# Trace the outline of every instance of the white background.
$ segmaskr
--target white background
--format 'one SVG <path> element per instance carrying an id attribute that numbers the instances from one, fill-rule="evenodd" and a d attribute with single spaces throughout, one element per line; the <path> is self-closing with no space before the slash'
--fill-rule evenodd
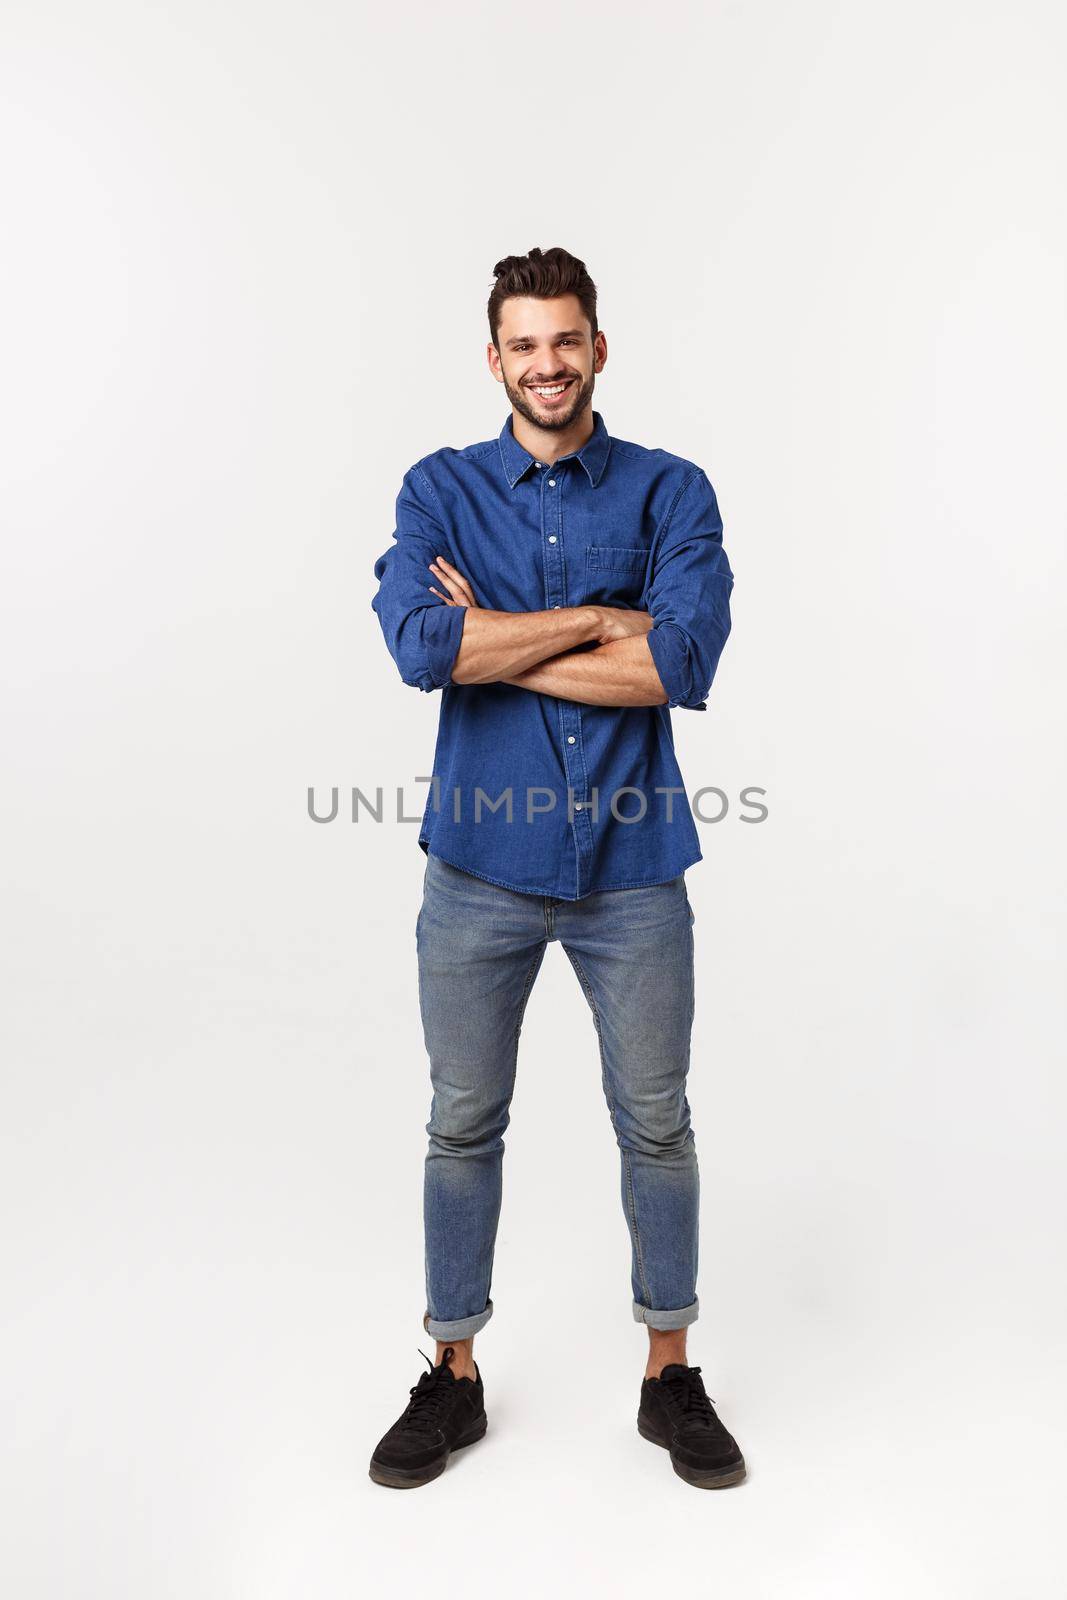
<path id="1" fill-rule="evenodd" d="M 1065 23 L 1055 4 L 450 5 L 9 3 L 2 13 L 3 920 L 4 924 L 2 1574 L 17 1599 L 407 1595 L 733 1594 L 801 1600 L 1063 1595 L 1065 1563 L 1052 1538 L 1064 1496 L 1063 1015 L 1055 979 L 1065 893 L 1058 677 L 1063 668 Z M 401 1496 L 371 1484 L 366 1461 L 423 1368 L 421 1182 L 429 1090 L 417 1008 L 414 932 L 424 862 L 413 825 L 311 824 L 305 790 L 403 785 L 420 811 L 439 702 L 401 685 L 369 605 L 403 470 L 427 450 L 493 437 L 508 413 L 484 359 L 493 262 L 534 246 L 565 245 L 590 265 L 610 354 L 594 398 L 612 434 L 695 458 L 716 485 L 735 574 L 734 625 L 706 715 L 673 715 L 686 783 L 768 789 L 769 821 L 701 827 L 705 859 L 689 872 L 700 982 L 690 1094 L 702 1170 L 701 1308 L 689 1352 L 750 1463 L 746 1485 L 714 1496 L 688 1488 L 634 1428 L 645 1337 L 630 1315 L 629 1252 L 590 1016 L 562 951 L 551 948 L 526 1014 L 490 1323 L 479 1339 L 491 1432 L 426 1490 Z"/>

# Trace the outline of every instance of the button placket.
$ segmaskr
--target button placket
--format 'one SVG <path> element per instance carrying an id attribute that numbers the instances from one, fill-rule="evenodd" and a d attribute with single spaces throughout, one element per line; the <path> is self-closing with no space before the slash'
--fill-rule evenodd
<path id="1" fill-rule="evenodd" d="M 563 550 L 562 543 L 562 498 L 556 490 L 548 492 L 546 476 L 542 475 L 540 481 L 541 515 L 545 580 L 545 609 L 558 609 L 565 603 Z"/>
<path id="2" fill-rule="evenodd" d="M 575 848 L 575 890 L 580 893 L 588 881 L 591 865 L 593 844 L 591 819 L 587 802 L 587 774 L 581 738 L 581 706 L 577 703 L 559 699 L 558 703 L 561 745 L 569 799 L 567 822 L 573 833 Z M 556 468 L 553 478 L 540 476 L 540 488 L 546 609 L 559 609 L 565 602 L 563 536 L 563 493 L 565 474 Z"/>

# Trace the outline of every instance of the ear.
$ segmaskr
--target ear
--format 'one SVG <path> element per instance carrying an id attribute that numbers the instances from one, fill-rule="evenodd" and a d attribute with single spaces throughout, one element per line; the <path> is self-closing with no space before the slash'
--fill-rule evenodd
<path id="1" fill-rule="evenodd" d="M 490 341 L 487 346 L 487 359 L 490 370 L 496 380 L 501 383 L 504 381 L 499 353 L 494 343 Z"/>
<path id="2" fill-rule="evenodd" d="M 606 337 L 603 332 L 599 331 L 594 341 L 594 372 L 599 373 L 606 363 L 608 351 Z"/>

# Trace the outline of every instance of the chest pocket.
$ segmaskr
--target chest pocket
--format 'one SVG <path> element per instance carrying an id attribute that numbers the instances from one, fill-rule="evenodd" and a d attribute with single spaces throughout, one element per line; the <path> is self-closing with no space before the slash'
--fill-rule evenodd
<path id="1" fill-rule="evenodd" d="M 590 603 L 597 603 L 638 606 L 644 591 L 649 552 L 646 548 L 602 545 L 586 546 L 585 571 L 587 598 Z"/>

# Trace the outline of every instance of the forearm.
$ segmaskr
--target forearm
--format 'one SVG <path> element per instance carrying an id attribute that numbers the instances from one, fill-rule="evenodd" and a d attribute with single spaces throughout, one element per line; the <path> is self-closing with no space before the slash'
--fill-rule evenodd
<path id="1" fill-rule="evenodd" d="M 594 607 L 583 606 L 528 612 L 509 612 L 473 607 L 467 609 L 461 639 L 452 674 L 452 681 L 458 684 L 476 684 L 503 681 L 550 657 L 596 639 L 599 619 Z"/>
<path id="2" fill-rule="evenodd" d="M 614 706 L 646 706 L 666 704 L 668 697 L 658 674 L 644 634 L 607 642 L 592 650 L 559 655 L 502 679 L 516 686 L 581 703 Z"/>

